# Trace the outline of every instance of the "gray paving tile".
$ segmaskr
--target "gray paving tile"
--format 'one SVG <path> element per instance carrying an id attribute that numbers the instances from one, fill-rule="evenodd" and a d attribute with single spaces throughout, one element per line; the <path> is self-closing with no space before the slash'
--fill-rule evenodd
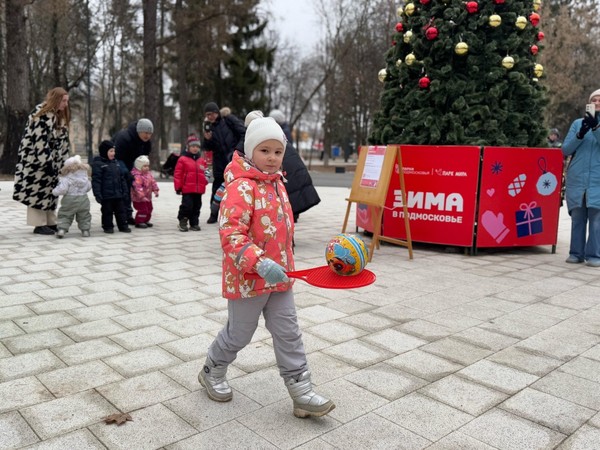
<path id="1" fill-rule="evenodd" d="M 598 447 L 598 442 L 600 442 L 600 429 L 585 425 L 571 436 L 562 444 L 556 449 L 561 450 L 583 450 L 594 449 Z"/>
<path id="2" fill-rule="evenodd" d="M 158 326 L 151 326 L 119 334 L 113 335 L 109 338 L 128 350 L 133 350 L 156 345 L 179 339 L 178 336 Z"/>
<path id="3" fill-rule="evenodd" d="M 165 450 L 212 450 L 216 448 L 221 448 L 225 449 L 238 447 L 242 442 L 244 449 L 251 450 L 276 450 L 277 448 L 261 437 L 236 421 L 232 421 L 225 424 L 195 435 L 171 445 L 167 446 Z"/>
<path id="4" fill-rule="evenodd" d="M 184 439 L 194 434 L 196 430 L 161 404 L 132 412 L 133 421 L 127 422 L 126 426 L 108 426 L 103 423 L 93 425 L 89 428 L 99 440 L 111 450 L 129 450 L 133 449 L 140 450 L 146 450 L 157 449 Z"/>
<path id="5" fill-rule="evenodd" d="M 554 371 L 539 380 L 531 386 L 532 388 L 594 410 L 600 410 L 600 384 L 569 374 L 558 371 Z"/>
<path id="6" fill-rule="evenodd" d="M 65 345 L 73 343 L 73 340 L 71 339 L 59 330 L 48 330 L 42 332 L 32 333 L 9 338 L 3 340 L 4 345 L 14 354 L 26 353 Z"/>
<path id="7" fill-rule="evenodd" d="M 537 424 L 521 418 L 507 412 L 496 409 L 494 409 L 478 417 L 460 429 L 461 432 L 466 434 L 489 445 L 502 450 L 515 449 L 546 449 L 553 448 L 561 442 L 566 436 Z"/>
<path id="8" fill-rule="evenodd" d="M 3 307 L 7 307 L 19 305 L 24 305 L 30 303 L 38 302 L 43 299 L 34 292 L 22 292 L 24 293 L 12 294 L 7 294 L 2 297 L 2 303 Z"/>
<path id="9" fill-rule="evenodd" d="M 88 450 L 105 450 L 106 447 L 99 442 L 88 429 L 83 429 L 77 431 L 43 441 L 26 448 L 29 450 L 63 450 L 67 449 Z"/>
<path id="10" fill-rule="evenodd" d="M 100 338 L 52 349 L 52 352 L 56 355 L 63 361 L 69 365 L 80 364 L 92 360 L 104 358 L 122 353 L 126 350 L 107 338 Z"/>
<path id="11" fill-rule="evenodd" d="M 26 305 L 17 305 L 13 306 L 4 306 L 0 307 L 0 317 L 4 320 L 8 321 L 16 318 L 28 316 L 32 315 L 32 309 L 29 308 L 30 305 L 24 306 Z M 5 303 L 3 298 L 2 305 L 6 304 Z"/>
<path id="12" fill-rule="evenodd" d="M 404 353 L 424 345 L 428 343 L 428 341 L 420 339 L 393 329 L 388 329 L 367 335 L 360 340 L 365 341 L 391 352 L 398 354 Z"/>
<path id="13" fill-rule="evenodd" d="M 140 312 L 122 315 L 113 318 L 114 321 L 128 329 L 131 330 L 147 327 L 149 326 L 162 324 L 169 321 L 173 321 L 175 319 L 168 315 L 155 310 L 149 310 Z"/>
<path id="14" fill-rule="evenodd" d="M 459 340 L 496 352 L 520 341 L 518 339 L 477 327 L 474 327 L 460 332 L 453 335 L 453 338 Z"/>
<path id="15" fill-rule="evenodd" d="M 77 324 L 80 322 L 66 312 L 55 312 L 57 313 L 45 314 L 36 316 L 32 316 L 15 319 L 15 323 L 24 330 L 29 333 L 48 330 Z"/>
<path id="16" fill-rule="evenodd" d="M 447 359 L 459 364 L 466 365 L 471 364 L 492 354 L 492 351 L 464 342 L 450 338 L 445 338 L 421 347 L 420 348 L 421 350 Z"/>
<path id="17" fill-rule="evenodd" d="M 141 298 L 131 299 L 127 299 L 123 294 L 119 294 L 121 298 L 126 300 L 115 301 L 115 305 L 131 313 L 165 307 L 172 305 L 167 301 L 158 297 L 152 296 Z"/>
<path id="18" fill-rule="evenodd" d="M 48 350 L 40 350 L 42 351 L 33 352 L 6 358 L 0 359 L 0 381 L 6 381 L 14 379 L 22 378 L 58 368 L 65 367 L 64 363 L 55 356 Z"/>
<path id="19" fill-rule="evenodd" d="M 409 321 L 398 326 L 395 329 L 429 341 L 434 341 L 443 338 L 452 334 L 452 330 L 445 326 L 439 324 L 435 324 L 426 320 L 417 319 Z"/>
<path id="20" fill-rule="evenodd" d="M 548 394 L 538 391 L 534 389 L 526 388 L 500 405 L 499 408 L 506 410 L 514 414 L 567 435 L 574 433 L 580 427 L 595 414 L 595 411 L 575 404 Z"/>
<path id="21" fill-rule="evenodd" d="M 165 349 L 177 357 L 185 361 L 202 358 L 202 357 L 206 356 L 208 349 L 214 338 L 214 337 L 208 334 L 198 334 L 198 335 L 185 338 L 178 338 L 175 340 L 170 340 L 170 342 L 162 343 L 161 347 Z"/>
<path id="22" fill-rule="evenodd" d="M 8 449 L 19 448 L 36 442 L 40 440 L 22 417 L 16 412 L 9 412 L 4 414 L 0 414 L 0 436 L 1 438 L 0 445 L 4 448 Z"/>
<path id="23" fill-rule="evenodd" d="M 57 397 L 61 397 L 88 390 L 123 379 L 124 378 L 101 361 L 91 361 L 86 363 L 56 370 L 38 375 L 38 379 Z"/>
<path id="24" fill-rule="evenodd" d="M 312 382 L 317 386 L 336 379 L 341 378 L 357 370 L 357 367 L 327 355 L 321 352 L 317 352 L 309 355 L 308 358 L 309 369 L 312 375 Z"/>
<path id="25" fill-rule="evenodd" d="M 336 448 L 395 449 L 422 449 L 428 447 L 431 442 L 373 413 L 369 413 L 343 425 L 324 435 L 320 438 Z"/>
<path id="26" fill-rule="evenodd" d="M 563 362 L 559 360 L 545 356 L 539 355 L 525 349 L 521 349 L 517 347 L 509 347 L 494 354 L 488 357 L 488 360 L 532 374 L 540 377 L 545 375 L 563 364 Z"/>
<path id="27" fill-rule="evenodd" d="M 369 332 L 342 322 L 334 320 L 323 324 L 319 324 L 305 329 L 303 330 L 334 343 L 339 343 L 366 335 Z"/>
<path id="28" fill-rule="evenodd" d="M 412 393 L 374 411 L 377 414 L 391 421 L 396 424 L 432 441 L 436 441 L 465 424 L 473 419 L 473 416 L 456 409 L 425 396 L 417 393 Z"/>
<path id="29" fill-rule="evenodd" d="M 369 312 L 357 314 L 340 319 L 343 322 L 371 332 L 373 332 L 389 328 L 398 325 L 398 322 L 396 322 Z"/>
<path id="30" fill-rule="evenodd" d="M 463 366 L 434 355 L 418 349 L 411 351 L 387 360 L 386 363 L 392 366 L 397 367 L 420 378 L 427 380 L 431 382 L 455 372 L 463 368 Z"/>
<path id="31" fill-rule="evenodd" d="M 322 350 L 333 345 L 331 342 L 325 340 L 318 337 L 307 331 L 303 330 L 302 333 L 302 338 L 306 354 L 310 354 Z"/>
<path id="32" fill-rule="evenodd" d="M 506 399 L 508 395 L 462 378 L 455 375 L 450 375 L 424 387 L 418 392 L 439 401 L 447 404 L 474 416 L 480 415 Z"/>
<path id="33" fill-rule="evenodd" d="M 457 375 L 461 376 L 508 394 L 514 394 L 539 379 L 539 377 L 486 360 L 481 360 L 457 372 Z"/>
<path id="34" fill-rule="evenodd" d="M 71 298 L 63 298 L 61 299 L 32 303 L 28 304 L 28 307 L 36 314 L 48 314 L 56 312 L 68 311 L 85 306 L 83 304 Z M 26 314 L 23 316 L 31 315 L 31 314 Z M 1 311 L 0 314 L 1 317 Z"/>
<path id="35" fill-rule="evenodd" d="M 166 321 L 162 325 L 162 327 L 175 334 L 182 337 L 187 337 L 218 330 L 222 328 L 221 324 L 213 320 L 211 320 L 201 316 L 196 316 L 187 319 Z"/>
<path id="36" fill-rule="evenodd" d="M 394 400 L 403 396 L 427 384 L 427 381 L 414 376 L 386 364 L 382 363 L 357 371 L 345 376 L 344 379 L 353 383 L 389 400 Z"/>
<path id="37" fill-rule="evenodd" d="M 532 325 L 515 319 L 511 319 L 503 317 L 499 317 L 488 322 L 481 323 L 480 327 L 494 332 L 520 339 L 524 339 L 534 335 L 543 330 L 542 327 Z"/>
<path id="38" fill-rule="evenodd" d="M 164 402 L 163 404 L 173 412 L 200 431 L 204 431 L 223 424 L 235 419 L 239 419 L 245 415 L 253 415 L 259 412 L 260 405 L 239 392 L 234 392 L 233 399 L 229 402 L 216 402 L 209 399 L 204 389 Z M 291 400 L 288 400 L 290 410 L 291 412 Z M 255 428 L 250 429 L 256 432 Z"/>
<path id="39" fill-rule="evenodd" d="M 347 315 L 343 313 L 326 307 L 321 305 L 316 305 L 305 308 L 299 309 L 297 312 L 298 318 L 304 320 L 308 320 L 313 323 L 322 323 L 331 321 L 343 318 L 347 316 Z"/>
<path id="40" fill-rule="evenodd" d="M 595 428 L 600 428 L 600 412 L 590 419 L 589 424 L 590 425 L 597 427 Z"/>
<path id="41" fill-rule="evenodd" d="M 452 310 L 448 310 L 426 316 L 427 321 L 439 324 L 449 329 L 454 333 L 479 325 L 482 321 L 478 319 L 452 312 Z"/>
<path id="42" fill-rule="evenodd" d="M 22 408 L 23 407 L 47 401 L 54 399 L 54 396 L 33 376 L 13 380 L 8 382 L 0 383 L 0 399 L 3 399 L 0 403 L 0 413 Z"/>
<path id="43" fill-rule="evenodd" d="M 99 292 L 87 293 L 76 297 L 78 301 L 88 306 L 94 306 L 107 303 L 118 302 L 119 300 L 128 299 L 124 294 L 108 289 L 109 290 L 102 290 Z"/>
<path id="44" fill-rule="evenodd" d="M 581 357 L 577 357 L 563 365 L 558 369 L 562 371 L 600 384 L 600 361 L 596 361 L 591 359 Z"/>
<path id="45" fill-rule="evenodd" d="M 350 421 L 389 402 L 388 400 L 374 393 L 367 389 L 350 382 L 343 379 L 338 379 L 314 388 L 316 392 L 330 399 L 336 404 L 336 408 L 328 414 L 329 416 L 343 423 Z"/>
<path id="46" fill-rule="evenodd" d="M 328 355 L 341 360 L 351 365 L 363 368 L 377 363 L 394 356 L 394 354 L 378 347 L 359 340 L 351 340 L 322 350 L 322 352 Z"/>
<path id="47" fill-rule="evenodd" d="M 280 449 L 291 449 L 321 436 L 339 426 L 339 422 L 328 415 L 315 420 L 300 420 L 294 417 L 292 413 L 292 404 L 290 400 L 283 400 L 281 401 L 244 415 L 236 419 L 241 423 Z"/>
<path id="48" fill-rule="evenodd" d="M 77 342 L 99 338 L 127 331 L 128 330 L 109 319 L 102 319 L 62 328 L 62 331 Z"/>
<path id="49" fill-rule="evenodd" d="M 263 406 L 268 405 L 289 397 L 287 390 L 277 368 L 272 367 L 263 370 L 238 377 L 234 379 L 230 379 L 230 384 L 233 389 L 242 393 L 247 397 Z"/>
<path id="50" fill-rule="evenodd" d="M 6 358 L 12 356 L 13 356 L 6 348 L 4 345 L 0 343 L 0 358 Z"/>
<path id="51" fill-rule="evenodd" d="M 567 361 L 575 357 L 597 344 L 600 340 L 600 336 L 596 336 L 585 332 L 557 326 L 528 338 L 518 344 L 518 347 L 528 349 L 548 356 Z"/>
<path id="52" fill-rule="evenodd" d="M 0 339 L 5 339 L 5 338 L 24 334 L 23 329 L 18 326 L 12 321 L 4 321 L 0 323 Z"/>
<path id="53" fill-rule="evenodd" d="M 183 319 L 204 314 L 212 309 L 198 301 L 193 301 L 165 307 L 161 308 L 160 307 L 160 311 L 176 319 Z"/>
<path id="54" fill-rule="evenodd" d="M 189 391 L 167 376 L 159 372 L 154 372 L 99 387 L 96 390 L 120 410 L 123 411 L 131 411 L 162 402 L 188 393 Z"/>
<path id="55" fill-rule="evenodd" d="M 118 412 L 114 407 L 98 394 L 92 391 L 87 391 L 36 405 L 21 410 L 22 415 L 41 438 L 46 439 L 85 427 L 99 421 L 102 417 Z"/>
<path id="56" fill-rule="evenodd" d="M 69 314 L 70 314 L 81 322 L 86 322 L 104 319 L 108 319 L 112 317 L 127 314 L 127 311 L 112 304 L 107 304 L 98 305 L 73 309 L 69 310 Z"/>
<path id="57" fill-rule="evenodd" d="M 493 447 L 460 432 L 460 430 L 449 434 L 429 447 L 427 447 L 427 450 L 453 450 L 457 449 L 464 450 L 493 450 L 497 447 Z"/>
<path id="58" fill-rule="evenodd" d="M 273 348 L 262 341 L 260 342 L 252 342 L 239 352 L 237 358 L 232 364 L 247 373 L 259 370 L 275 365 L 276 362 Z"/>
<path id="59" fill-rule="evenodd" d="M 105 358 L 104 361 L 110 366 L 125 377 L 130 377 L 157 370 L 177 364 L 182 362 L 182 361 L 166 351 L 157 347 L 150 347 L 148 348 L 134 351 Z"/>

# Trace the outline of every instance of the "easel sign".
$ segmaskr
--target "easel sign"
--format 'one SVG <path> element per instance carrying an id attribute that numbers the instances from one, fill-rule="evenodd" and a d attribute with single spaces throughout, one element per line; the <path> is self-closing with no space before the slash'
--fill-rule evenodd
<path id="1" fill-rule="evenodd" d="M 375 245 L 379 250 L 379 242 L 384 241 L 407 247 L 409 252 L 409 259 L 413 259 L 412 244 L 410 233 L 409 216 L 406 204 L 406 194 L 400 146 L 396 145 L 388 146 L 375 146 L 361 147 L 350 195 L 347 199 L 348 203 L 342 230 L 343 234 L 346 229 L 352 203 L 362 203 L 377 208 L 377 213 L 371 218 L 374 232 L 372 241 L 369 250 L 369 260 L 372 260 Z M 381 236 L 382 219 L 386 198 L 394 168 L 396 163 L 398 164 L 406 234 L 406 240 L 395 239 Z"/>

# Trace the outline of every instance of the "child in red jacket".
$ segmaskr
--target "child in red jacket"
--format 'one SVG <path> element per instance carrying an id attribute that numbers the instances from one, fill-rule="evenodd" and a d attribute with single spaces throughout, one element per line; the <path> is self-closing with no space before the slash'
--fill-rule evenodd
<path id="1" fill-rule="evenodd" d="M 178 229 L 183 232 L 188 232 L 188 220 L 189 222 L 189 229 L 193 231 L 200 231 L 199 220 L 200 211 L 202 204 L 202 195 L 205 191 L 208 183 L 205 174 L 207 167 L 206 161 L 201 155 L 200 150 L 201 144 L 197 136 L 192 134 L 187 138 L 187 151 L 182 153 L 177 162 L 174 173 L 174 188 L 178 195 L 182 195 L 182 199 L 177 218 L 179 219 Z"/>

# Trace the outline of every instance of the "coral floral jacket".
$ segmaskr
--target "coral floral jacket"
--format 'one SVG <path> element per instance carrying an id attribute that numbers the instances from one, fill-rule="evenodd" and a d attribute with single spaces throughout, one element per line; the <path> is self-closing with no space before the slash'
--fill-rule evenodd
<path id="1" fill-rule="evenodd" d="M 288 271 L 294 271 L 294 263 L 292 249 L 292 240 L 294 229 L 293 214 L 280 172 L 273 174 L 267 174 L 260 171 L 240 154 L 236 152 L 231 162 L 227 167 L 224 174 L 226 190 L 220 206 L 220 237 L 223 250 L 223 272 L 222 277 L 223 297 L 230 299 L 248 298 L 271 292 L 284 291 L 291 289 L 293 281 L 274 285 L 268 284 L 262 278 L 255 280 L 246 280 L 244 273 L 254 273 L 260 258 L 269 258 L 281 265 Z"/>

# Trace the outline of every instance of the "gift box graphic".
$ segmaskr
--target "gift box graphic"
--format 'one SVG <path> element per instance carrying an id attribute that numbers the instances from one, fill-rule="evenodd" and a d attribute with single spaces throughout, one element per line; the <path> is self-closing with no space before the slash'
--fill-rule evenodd
<path id="1" fill-rule="evenodd" d="M 523 202 L 520 206 L 520 211 L 515 211 L 516 219 L 516 229 L 518 238 L 532 235 L 542 233 L 543 229 L 542 222 L 542 214 L 541 207 L 537 207 L 537 203 L 533 201 L 528 204 Z"/>

